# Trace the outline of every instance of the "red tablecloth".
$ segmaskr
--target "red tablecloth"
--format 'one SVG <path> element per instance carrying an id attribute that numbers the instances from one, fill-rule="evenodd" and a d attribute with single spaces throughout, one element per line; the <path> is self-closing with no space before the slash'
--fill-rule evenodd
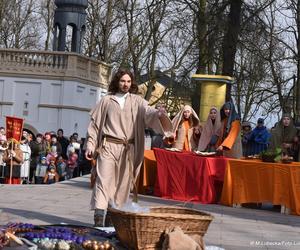
<path id="1" fill-rule="evenodd" d="M 157 178 L 155 188 L 155 195 L 165 198 L 186 201 L 192 201 L 204 203 L 214 203 L 217 201 L 217 197 L 221 192 L 223 182 L 227 159 L 223 157 L 205 157 L 199 156 L 191 152 L 173 152 L 162 149 L 154 149 L 157 162 Z"/>

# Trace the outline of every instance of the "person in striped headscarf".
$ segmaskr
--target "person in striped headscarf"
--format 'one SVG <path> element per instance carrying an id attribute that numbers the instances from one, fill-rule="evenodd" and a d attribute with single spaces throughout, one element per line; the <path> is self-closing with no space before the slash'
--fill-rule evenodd
<path id="1" fill-rule="evenodd" d="M 241 125 L 239 116 L 235 110 L 234 106 L 232 102 L 226 102 L 222 107 L 220 111 L 221 119 L 221 133 L 217 144 L 218 144 L 217 150 L 225 156 L 231 158 L 241 158 L 242 156 L 241 130 Z"/>

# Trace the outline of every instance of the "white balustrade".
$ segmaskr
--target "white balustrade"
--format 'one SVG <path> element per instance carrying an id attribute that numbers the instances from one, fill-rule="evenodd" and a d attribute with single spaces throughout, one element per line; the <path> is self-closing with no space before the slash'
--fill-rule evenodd
<path id="1" fill-rule="evenodd" d="M 77 78 L 86 81 L 93 82 L 94 84 L 107 85 L 107 79 L 109 78 L 111 70 L 111 66 L 98 60 L 74 53 L 53 51 L 35 51 L 11 49 L 0 49 L 0 75 L 7 75 L 11 74 L 14 75 L 18 74 L 23 75 L 35 75 L 43 77 L 46 76 L 52 77 Z"/>

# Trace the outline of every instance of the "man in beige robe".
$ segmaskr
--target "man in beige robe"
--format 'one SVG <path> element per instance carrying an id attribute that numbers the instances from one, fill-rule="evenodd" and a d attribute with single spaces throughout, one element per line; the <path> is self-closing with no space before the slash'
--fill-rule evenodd
<path id="1" fill-rule="evenodd" d="M 91 112 L 91 121 L 88 128 L 86 155 L 87 160 L 91 160 L 93 155 L 97 152 L 97 165 L 96 169 L 97 175 L 96 182 L 94 186 L 91 202 L 91 209 L 95 210 L 95 217 L 94 215 L 95 226 L 102 226 L 106 224 L 105 219 L 108 205 L 112 205 L 120 208 L 128 199 L 130 190 L 138 175 L 143 160 L 144 152 L 144 134 L 146 126 L 152 128 L 158 132 L 168 135 L 171 133 L 172 125 L 164 110 L 159 110 L 150 107 L 146 101 L 139 96 L 134 94 L 137 90 L 132 73 L 127 70 L 119 70 L 115 75 L 112 80 L 109 87 L 109 94 L 103 98 Z"/>

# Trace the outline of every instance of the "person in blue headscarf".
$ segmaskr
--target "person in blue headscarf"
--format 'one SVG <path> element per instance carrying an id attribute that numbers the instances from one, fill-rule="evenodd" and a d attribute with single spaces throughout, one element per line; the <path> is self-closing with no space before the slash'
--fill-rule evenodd
<path id="1" fill-rule="evenodd" d="M 222 107 L 220 111 L 221 119 L 221 134 L 219 138 L 218 143 L 217 151 L 222 152 L 224 156 L 232 158 L 241 158 L 242 156 L 241 130 L 241 125 L 239 116 L 235 110 L 234 106 L 232 102 L 226 102 Z"/>

